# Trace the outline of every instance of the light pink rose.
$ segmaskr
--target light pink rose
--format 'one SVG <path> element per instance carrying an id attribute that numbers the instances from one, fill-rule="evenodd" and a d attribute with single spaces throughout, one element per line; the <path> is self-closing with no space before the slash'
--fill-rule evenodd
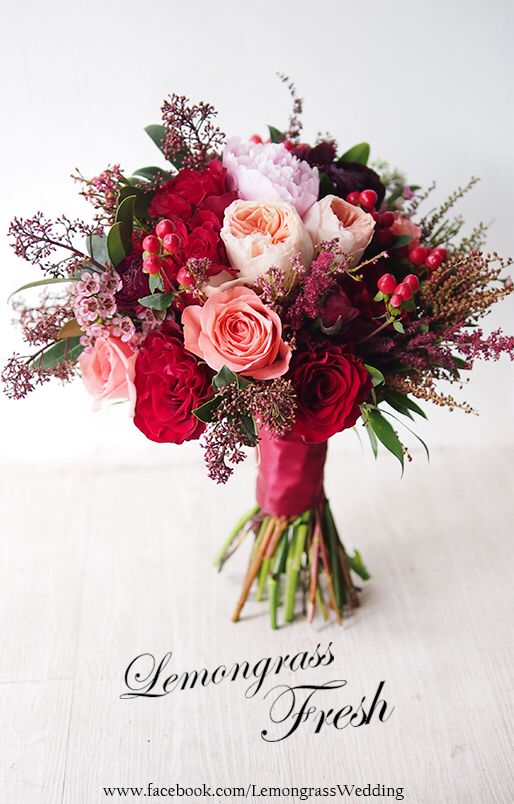
<path id="1" fill-rule="evenodd" d="M 292 352 L 282 338 L 282 325 L 278 315 L 263 304 L 258 295 L 248 287 L 232 284 L 210 296 L 203 306 L 195 305 L 186 307 L 182 315 L 185 345 L 187 349 L 204 360 L 213 369 L 218 372 L 224 365 L 234 372 L 264 380 L 279 377 L 287 371 Z"/>
<path id="2" fill-rule="evenodd" d="M 418 244 L 421 233 L 421 230 L 410 218 L 402 216 L 400 213 L 396 213 L 394 222 L 391 228 L 392 231 L 395 236 L 408 236 L 412 238 L 412 243 L 409 243 L 409 247 L 411 247 Z"/>
<path id="3" fill-rule="evenodd" d="M 133 348 L 118 338 L 110 336 L 97 338 L 93 346 L 82 352 L 79 358 L 79 362 L 82 378 L 89 393 L 95 398 L 94 409 L 98 409 L 103 401 L 110 401 L 122 399 L 128 399 L 130 403 L 130 414 L 133 414 L 136 395 L 134 383 L 136 354 Z"/>
<path id="4" fill-rule="evenodd" d="M 287 272 L 291 266 L 291 259 L 300 252 L 304 264 L 309 267 L 313 254 L 313 247 L 308 233 L 296 209 L 289 203 L 277 201 L 246 201 L 236 200 L 225 209 L 224 222 L 220 234 L 225 246 L 231 266 L 239 271 L 239 276 L 253 282 L 258 277 L 266 273 L 271 266 L 277 266 Z"/>
<path id="5" fill-rule="evenodd" d="M 359 207 L 353 205 L 334 195 L 328 195 L 312 206 L 304 218 L 304 222 L 314 244 L 337 239 L 342 250 L 355 263 L 359 261 L 373 236 L 375 226 L 375 222 L 372 216 Z"/>
<path id="6" fill-rule="evenodd" d="M 282 143 L 258 143 L 244 142 L 239 138 L 232 138 L 226 144 L 223 155 L 223 163 L 228 172 L 230 189 L 237 191 L 239 196 L 244 200 L 275 199 L 291 203 L 302 216 L 317 199 L 319 191 L 319 176 L 317 168 L 313 168 L 306 162 L 292 155 Z"/>

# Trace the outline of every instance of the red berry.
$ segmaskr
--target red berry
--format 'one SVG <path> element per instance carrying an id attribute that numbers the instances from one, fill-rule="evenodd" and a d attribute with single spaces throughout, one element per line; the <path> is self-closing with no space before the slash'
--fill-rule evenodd
<path id="1" fill-rule="evenodd" d="M 428 254 L 428 250 L 422 246 L 418 246 L 413 248 L 409 251 L 408 256 L 409 260 L 414 264 L 420 266 L 424 264 Z"/>
<path id="2" fill-rule="evenodd" d="M 177 274 L 177 280 L 180 285 L 187 287 L 194 285 L 194 279 L 190 273 L 189 273 L 185 267 L 181 267 Z"/>
<path id="3" fill-rule="evenodd" d="M 380 213 L 376 212 L 375 210 L 371 210 L 368 214 L 370 214 L 374 220 L 377 225 L 379 225 Z"/>
<path id="4" fill-rule="evenodd" d="M 390 273 L 386 273 L 380 277 L 377 283 L 378 289 L 383 293 L 388 295 L 392 293 L 395 289 L 397 284 L 395 277 Z"/>
<path id="5" fill-rule="evenodd" d="M 426 267 L 430 269 L 430 270 L 434 270 L 438 268 L 442 264 L 443 260 L 440 254 L 436 253 L 433 251 L 427 255 L 425 262 Z"/>
<path id="6" fill-rule="evenodd" d="M 359 197 L 359 201 L 362 206 L 368 211 L 374 208 L 376 204 L 378 199 L 378 195 L 373 189 L 367 189 L 360 192 Z"/>
<path id="7" fill-rule="evenodd" d="M 294 143 L 289 140 L 284 140 L 282 144 L 288 151 L 291 151 L 294 147 Z"/>
<path id="8" fill-rule="evenodd" d="M 160 245 L 159 240 L 156 236 L 152 235 L 147 235 L 143 240 L 142 245 L 144 250 L 150 254 L 158 254 L 160 249 Z"/>
<path id="9" fill-rule="evenodd" d="M 355 206 L 358 206 L 360 198 L 359 199 L 359 194 L 356 190 L 347 194 L 346 199 L 347 202 Z"/>
<path id="10" fill-rule="evenodd" d="M 376 233 L 375 238 L 377 243 L 381 246 L 387 247 L 393 243 L 395 239 L 395 236 L 391 229 L 379 229 Z"/>
<path id="11" fill-rule="evenodd" d="M 161 266 L 161 261 L 159 257 L 155 255 L 151 255 L 143 259 L 143 271 L 148 274 L 155 274 L 159 273 Z"/>
<path id="12" fill-rule="evenodd" d="M 169 219 L 164 219 L 159 222 L 156 227 L 155 230 L 157 236 L 162 239 L 166 234 L 172 234 L 175 230 L 173 223 Z"/>
<path id="13" fill-rule="evenodd" d="M 441 247 L 436 247 L 438 248 L 433 249 L 431 253 L 433 254 L 437 254 L 441 256 L 442 262 L 446 261 L 448 257 L 448 253 L 447 253 L 446 249 L 445 249 Z"/>
<path id="14" fill-rule="evenodd" d="M 163 236 L 162 243 L 164 251 L 169 254 L 173 254 L 176 252 L 179 241 L 175 233 L 170 233 L 172 234 L 167 234 Z"/>
<path id="15" fill-rule="evenodd" d="M 379 221 L 379 225 L 384 228 L 390 228 L 394 224 L 395 218 L 394 213 L 390 211 L 387 211 L 380 213 Z"/>
<path id="16" fill-rule="evenodd" d="M 407 284 L 411 288 L 413 292 L 417 292 L 419 290 L 420 284 L 418 277 L 413 274 L 409 274 L 404 278 L 403 282 Z"/>
<path id="17" fill-rule="evenodd" d="M 255 144 L 262 144 L 263 141 L 261 136 L 257 134 L 255 134 L 250 137 L 250 141 Z"/>
<path id="18" fill-rule="evenodd" d="M 394 308 L 400 308 L 402 305 L 403 301 L 401 297 L 395 293 L 393 295 L 389 301 L 389 304 Z"/>
<path id="19" fill-rule="evenodd" d="M 403 301 L 408 301 L 412 298 L 413 292 L 412 288 L 405 282 L 401 282 L 397 287 L 395 291 L 395 295 L 399 296 Z"/>

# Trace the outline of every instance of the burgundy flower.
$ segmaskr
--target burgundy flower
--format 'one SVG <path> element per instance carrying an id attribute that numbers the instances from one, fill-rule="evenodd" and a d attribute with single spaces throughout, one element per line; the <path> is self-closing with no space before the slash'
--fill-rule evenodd
<path id="1" fill-rule="evenodd" d="M 136 360 L 135 375 L 136 399 L 134 423 L 149 439 L 158 442 L 168 442 L 181 444 L 185 441 L 199 438 L 206 426 L 191 412 L 212 396 L 211 382 L 212 373 L 205 364 L 199 362 L 191 353 L 186 351 L 178 329 L 174 324 L 166 322 L 161 329 L 150 332 L 143 343 Z"/>
<path id="2" fill-rule="evenodd" d="M 365 165 L 355 162 L 344 162 L 339 164 L 335 162 L 325 167 L 324 171 L 328 176 L 335 187 L 334 193 L 345 199 L 349 193 L 354 191 L 359 192 L 366 189 L 373 189 L 378 195 L 377 209 L 382 202 L 385 195 L 385 188 L 380 179 L 379 175 L 373 170 Z M 327 188 L 325 195 L 333 191 Z"/>
<path id="3" fill-rule="evenodd" d="M 133 253 L 128 256 L 117 266 L 117 270 L 122 282 L 122 287 L 115 295 L 115 297 L 118 308 L 125 310 L 130 310 L 135 308 L 138 304 L 138 299 L 150 293 L 148 281 L 148 275 L 142 271 L 142 261 L 141 254 Z"/>
<path id="4" fill-rule="evenodd" d="M 352 321 L 360 315 L 360 310 L 352 304 L 346 292 L 342 288 L 338 287 L 325 301 L 321 311 L 321 318 L 322 322 L 325 327 L 332 327 L 339 321 L 342 326 Z"/>
<path id="5" fill-rule="evenodd" d="M 291 379 L 297 398 L 296 420 L 291 431 L 303 438 L 308 443 L 319 443 L 327 440 L 336 433 L 353 426 L 360 414 L 360 405 L 368 396 L 371 386 L 371 379 L 361 360 L 345 349 L 344 345 L 321 343 L 308 342 L 301 345 L 295 355 L 291 371 L 287 378 Z"/>

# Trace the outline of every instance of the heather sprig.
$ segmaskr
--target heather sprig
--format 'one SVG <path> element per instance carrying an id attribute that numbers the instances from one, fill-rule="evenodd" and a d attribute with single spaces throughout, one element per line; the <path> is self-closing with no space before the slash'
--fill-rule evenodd
<path id="1" fill-rule="evenodd" d="M 165 156 L 173 163 L 179 161 L 183 167 L 194 169 L 202 169 L 213 155 L 220 149 L 225 140 L 225 134 L 212 122 L 218 113 L 212 105 L 202 102 L 194 104 L 185 96 L 173 94 L 165 101 L 161 109 L 163 121 L 166 131 L 163 149 Z"/>
<path id="2" fill-rule="evenodd" d="M 85 237 L 101 233 L 98 224 L 90 225 L 78 219 L 73 220 L 64 215 L 55 219 L 45 218 L 42 212 L 38 212 L 31 218 L 13 218 L 7 234 L 13 239 L 11 245 L 16 254 L 39 268 L 46 274 L 52 277 L 61 278 L 69 276 L 79 264 L 85 261 L 92 263 L 101 271 L 105 268 L 76 246 L 75 238 L 79 235 Z"/>

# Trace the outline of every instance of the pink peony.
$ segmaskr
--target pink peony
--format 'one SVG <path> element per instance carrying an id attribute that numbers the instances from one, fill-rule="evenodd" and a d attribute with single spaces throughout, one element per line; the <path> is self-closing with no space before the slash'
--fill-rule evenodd
<path id="1" fill-rule="evenodd" d="M 313 205 L 304 218 L 305 225 L 315 245 L 323 241 L 337 240 L 343 252 L 355 262 L 359 261 L 373 236 L 375 225 L 373 217 L 362 209 L 347 202 L 335 195 L 328 195 Z"/>
<path id="2" fill-rule="evenodd" d="M 258 277 L 264 274 L 273 266 L 283 269 L 286 273 L 290 268 L 292 258 L 300 252 L 304 263 L 308 268 L 313 255 L 313 247 L 308 233 L 297 211 L 291 204 L 278 201 L 260 202 L 259 201 L 235 201 L 226 209 L 223 227 L 220 234 L 225 246 L 231 266 L 239 271 L 239 276 L 252 282 Z"/>
<path id="3" fill-rule="evenodd" d="M 204 360 L 213 369 L 218 371 L 224 366 L 235 372 L 263 380 L 279 377 L 287 371 L 291 356 L 291 349 L 282 339 L 282 325 L 278 315 L 263 304 L 258 295 L 249 287 L 229 284 L 209 297 L 204 306 L 194 305 L 185 308 L 182 315 L 185 348 Z"/>
<path id="4" fill-rule="evenodd" d="M 122 399 L 128 399 L 130 403 L 130 413 L 133 414 L 136 395 L 134 383 L 136 353 L 132 347 L 118 338 L 112 336 L 96 338 L 94 345 L 85 350 L 79 357 L 79 361 L 82 378 L 87 390 L 95 398 L 94 409 L 98 409 L 103 401 L 112 401 Z"/>
<path id="5" fill-rule="evenodd" d="M 223 163 L 228 173 L 230 187 L 238 192 L 240 198 L 246 200 L 275 199 L 291 203 L 297 210 L 301 217 L 318 198 L 319 188 L 318 169 L 292 155 L 282 143 L 244 143 L 238 137 L 227 141 L 223 155 Z"/>

